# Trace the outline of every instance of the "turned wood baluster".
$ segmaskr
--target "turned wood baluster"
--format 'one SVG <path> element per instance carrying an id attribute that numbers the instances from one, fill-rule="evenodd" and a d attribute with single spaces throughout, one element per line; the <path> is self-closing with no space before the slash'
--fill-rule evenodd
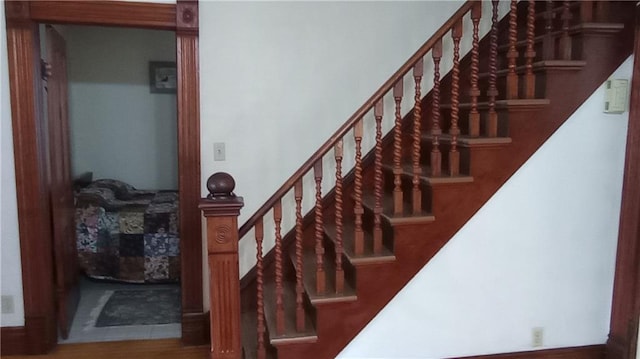
<path id="1" fill-rule="evenodd" d="M 596 20 L 599 22 L 605 22 L 609 21 L 609 14 L 610 2 L 608 1 L 597 1 L 596 4 Z"/>
<path id="2" fill-rule="evenodd" d="M 497 43 L 498 35 L 497 36 L 498 29 L 497 27 L 498 23 L 498 0 L 492 0 L 492 24 L 490 34 L 490 46 L 489 69 L 489 87 L 487 92 L 489 109 L 488 110 L 487 137 L 497 137 L 498 118 L 496 110 L 496 98 L 498 94 L 496 83 L 497 81 L 497 59 L 498 47 Z"/>
<path id="3" fill-rule="evenodd" d="M 342 265 L 343 243 L 343 185 L 342 170 L 343 148 L 343 141 L 341 138 L 334 147 L 334 154 L 336 166 L 335 204 L 335 218 L 336 230 L 335 253 L 336 257 L 335 261 L 336 269 L 336 293 L 341 294 L 344 290 L 344 273 Z"/>
<path id="4" fill-rule="evenodd" d="M 354 194 L 355 200 L 354 209 L 355 221 L 354 244 L 354 253 L 361 256 L 364 252 L 364 233 L 362 227 L 362 218 L 364 211 L 362 204 L 362 197 L 363 193 L 362 186 L 362 158 L 361 145 L 363 133 L 363 123 L 362 119 L 359 119 L 354 126 L 354 136 L 356 149 L 355 158 L 355 175 Z"/>
<path id="5" fill-rule="evenodd" d="M 434 82 L 432 100 L 432 124 L 430 133 L 432 137 L 432 147 L 430 157 L 431 177 L 437 177 L 441 175 L 442 162 L 440 149 L 439 138 L 442 133 L 440 122 L 440 63 L 442 55 L 442 40 L 438 39 L 431 50 L 434 67 Z"/>
<path id="6" fill-rule="evenodd" d="M 374 243 L 373 250 L 375 254 L 381 253 L 382 247 L 382 240 L 381 217 L 383 209 L 382 206 L 383 184 L 382 165 L 382 126 L 381 128 L 383 113 L 383 103 L 381 99 L 374 107 L 374 114 L 376 125 L 375 147 L 374 174 L 374 194 L 375 198 L 374 211 L 374 224 L 373 241 Z"/>
<path id="7" fill-rule="evenodd" d="M 582 22 L 592 22 L 594 21 L 593 2 L 594 1 L 588 0 L 581 0 L 580 3 L 580 17 Z"/>
<path id="8" fill-rule="evenodd" d="M 413 73 L 415 84 L 415 98 L 413 125 L 413 136 L 412 157 L 413 165 L 412 192 L 413 214 L 418 214 L 422 211 L 420 181 L 421 172 L 420 159 L 421 137 L 421 80 L 424 72 L 423 65 L 423 59 L 421 58 L 414 66 Z"/>
<path id="9" fill-rule="evenodd" d="M 285 330 L 283 291 L 283 280 L 282 251 L 282 238 L 281 231 L 282 209 L 281 200 L 278 200 L 274 205 L 273 210 L 273 214 L 275 226 L 275 251 L 276 259 L 275 266 L 276 274 L 275 272 L 276 280 L 276 333 L 279 335 L 284 334 Z"/>
<path id="10" fill-rule="evenodd" d="M 314 174 L 316 193 L 315 197 L 316 201 L 315 206 L 315 243 L 316 265 L 316 294 L 324 294 L 326 287 L 326 273 L 325 275 L 323 260 L 324 256 L 323 235 L 323 224 L 322 201 L 321 185 L 322 179 L 322 158 L 314 164 Z"/>
<path id="11" fill-rule="evenodd" d="M 303 189 L 302 180 L 299 180 L 294 187 L 294 194 L 296 205 L 295 245 L 295 256 L 296 264 L 295 268 L 296 276 L 296 328 L 298 332 L 304 331 L 305 327 L 305 317 L 303 305 L 304 286 L 303 285 L 303 250 L 302 246 L 303 228 L 302 205 Z"/>
<path id="12" fill-rule="evenodd" d="M 459 112 L 459 84 L 460 46 L 460 41 L 462 34 L 462 21 L 458 21 L 454 26 L 452 30 L 452 35 L 454 47 L 453 67 L 452 71 L 451 108 L 451 124 L 449 132 L 451 139 L 451 144 L 449 156 L 449 172 L 451 176 L 457 176 L 459 173 L 460 154 L 457 148 L 457 142 L 460 131 L 458 126 Z"/>
<path id="13" fill-rule="evenodd" d="M 264 320 L 264 298 L 263 294 L 264 290 L 263 273 L 263 240 L 264 236 L 263 225 L 263 219 L 261 218 L 257 220 L 255 227 L 255 235 L 257 247 L 257 252 L 256 256 L 257 262 L 256 266 L 257 270 L 256 278 L 257 288 L 257 341 L 258 345 L 257 354 L 258 359 L 266 359 L 266 353 L 264 341 L 265 332 L 266 332 Z"/>
<path id="14" fill-rule="evenodd" d="M 471 61 L 471 88 L 469 92 L 471 99 L 471 107 L 469 117 L 469 136 L 476 137 L 480 135 L 480 115 L 478 111 L 478 96 L 481 94 L 478 86 L 479 74 L 478 76 L 479 68 L 479 24 L 481 16 L 482 3 L 478 0 L 474 5 L 471 11 L 471 17 L 473 25 L 473 33 L 472 48 L 471 52 L 472 56 Z"/>
<path id="15" fill-rule="evenodd" d="M 570 9 L 570 1 L 563 1 L 563 9 L 561 17 L 562 21 L 562 34 L 560 38 L 559 43 L 560 58 L 564 60 L 571 60 L 572 54 L 572 43 L 571 38 L 569 34 L 570 23 L 572 16 Z"/>
<path id="16" fill-rule="evenodd" d="M 398 216 L 403 214 L 403 198 L 401 174 L 403 173 L 401 165 L 402 141 L 401 135 L 402 129 L 401 122 L 402 118 L 401 111 L 401 104 L 403 93 L 403 80 L 401 79 L 395 84 L 393 92 L 395 103 L 395 114 L 393 158 L 394 188 L 393 196 L 394 202 L 394 215 Z"/>
<path id="17" fill-rule="evenodd" d="M 510 6 L 508 39 L 509 41 L 509 49 L 507 53 L 508 63 L 507 85 L 506 92 L 506 99 L 514 99 L 518 98 L 518 76 L 516 72 L 516 61 L 518 56 L 518 52 L 516 47 L 517 39 L 517 0 L 511 0 Z"/>
<path id="18" fill-rule="evenodd" d="M 533 73 L 533 61 L 536 54 L 534 50 L 535 24 L 535 0 L 529 0 L 528 4 L 526 37 L 525 66 L 524 91 L 525 98 L 530 99 L 535 98 L 535 77 Z"/>
<path id="19" fill-rule="evenodd" d="M 545 32 L 543 36 L 543 42 L 542 46 L 543 54 L 543 59 L 547 60 L 551 60 L 555 58 L 555 40 L 552 34 L 553 28 L 553 21 L 555 17 L 555 14 L 553 10 L 553 1 L 547 0 L 546 3 L 546 11 L 544 16 L 545 20 Z"/>

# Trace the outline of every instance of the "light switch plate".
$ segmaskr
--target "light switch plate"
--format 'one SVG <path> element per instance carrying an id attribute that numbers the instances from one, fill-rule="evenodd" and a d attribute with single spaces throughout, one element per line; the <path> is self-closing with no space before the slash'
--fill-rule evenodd
<path id="1" fill-rule="evenodd" d="M 225 148 L 225 143 L 214 143 L 214 161 L 224 161 L 226 157 Z"/>
<path id="2" fill-rule="evenodd" d="M 0 301 L 1 313 L 4 314 L 13 314 L 15 311 L 14 300 L 13 296 L 9 295 L 4 295 L 0 296 Z"/>

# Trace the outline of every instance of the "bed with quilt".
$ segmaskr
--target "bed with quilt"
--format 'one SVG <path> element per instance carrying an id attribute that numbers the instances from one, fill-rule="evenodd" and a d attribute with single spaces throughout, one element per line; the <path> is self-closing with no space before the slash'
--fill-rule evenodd
<path id="1" fill-rule="evenodd" d="M 180 250 L 178 220 L 178 191 L 160 191 L 138 190 L 126 183 L 117 180 L 101 179 L 76 189 L 76 226 L 78 255 L 81 268 L 90 278 L 136 283 L 178 282 L 180 277 Z"/>

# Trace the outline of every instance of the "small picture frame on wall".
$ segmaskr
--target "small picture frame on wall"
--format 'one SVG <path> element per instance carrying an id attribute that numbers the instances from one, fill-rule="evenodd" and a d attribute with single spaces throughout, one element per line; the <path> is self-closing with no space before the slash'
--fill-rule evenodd
<path id="1" fill-rule="evenodd" d="M 149 63 L 150 93 L 176 93 L 177 83 L 176 62 L 163 62 L 153 61 Z"/>

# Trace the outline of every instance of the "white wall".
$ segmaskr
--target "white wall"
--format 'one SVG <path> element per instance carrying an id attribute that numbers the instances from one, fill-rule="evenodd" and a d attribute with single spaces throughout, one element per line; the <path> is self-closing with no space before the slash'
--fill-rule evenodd
<path id="1" fill-rule="evenodd" d="M 72 162 L 74 175 L 89 171 L 94 172 L 94 178 L 112 178 L 122 180 L 142 189 L 177 189 L 177 115 L 175 94 L 149 93 L 149 61 L 175 61 L 175 32 L 135 29 L 77 26 L 67 26 L 64 35 L 67 43 Z"/>
<path id="2" fill-rule="evenodd" d="M 544 348 L 563 347 L 605 343 L 609 327 L 628 115 L 603 115 L 604 92 L 602 86 L 570 118 L 481 209 L 340 354 L 339 358 L 438 358 L 532 350 L 532 328 L 539 327 L 544 329 Z M 629 58 L 611 78 L 631 78 L 632 58 Z"/>
<path id="3" fill-rule="evenodd" d="M 0 293 L 4 296 L 12 296 L 15 308 L 14 314 L 1 314 L 0 319 L 0 326 L 24 326 L 24 315 L 21 266 L 20 257 L 15 176 L 12 129 L 9 90 L 8 65 L 5 18 L 4 13 L 4 6 L 0 5 L 0 169 Z"/>

